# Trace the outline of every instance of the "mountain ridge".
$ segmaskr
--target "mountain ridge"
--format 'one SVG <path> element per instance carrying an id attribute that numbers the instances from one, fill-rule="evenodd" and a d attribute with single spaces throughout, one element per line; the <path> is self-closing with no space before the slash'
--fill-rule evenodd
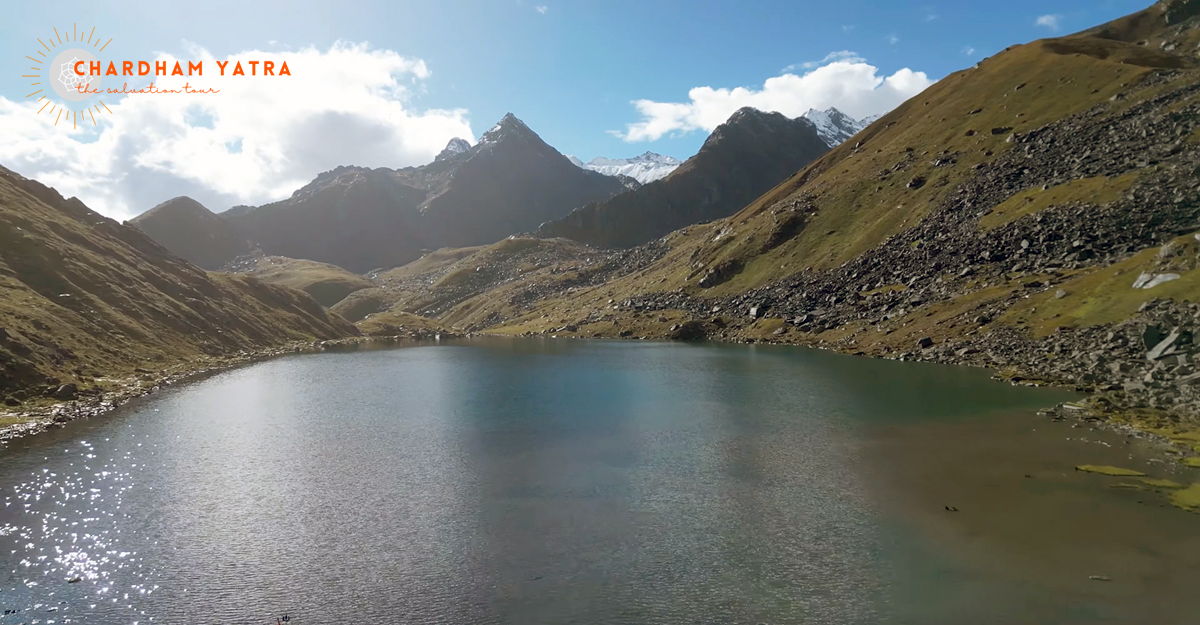
<path id="1" fill-rule="evenodd" d="M 518 232 L 528 231 L 591 201 L 606 199 L 638 184 L 627 177 L 611 177 L 577 168 L 510 112 L 471 146 L 463 139 L 452 139 L 434 161 L 425 165 L 398 169 L 340 166 L 321 174 L 283 200 L 256 207 L 237 207 L 205 221 L 214 232 L 226 224 L 238 240 L 249 241 L 264 254 L 334 264 L 357 273 L 402 265 L 421 256 L 422 250 L 486 244 Z M 216 234 L 197 242 L 190 232 L 198 220 L 194 203 L 181 201 L 130 221 L 181 255 L 201 261 L 207 268 L 216 268 L 239 255 L 225 245 L 196 250 Z"/>
<path id="2" fill-rule="evenodd" d="M 597 157 L 586 163 L 573 156 L 568 156 L 572 163 L 578 167 L 611 176 L 623 175 L 634 179 L 643 185 L 666 177 L 682 164 L 680 160 L 648 151 L 642 154 L 634 157 L 613 159 L 602 157 Z"/>
<path id="3" fill-rule="evenodd" d="M 790 119 L 779 113 L 769 113 L 743 107 L 711 133 L 697 154 L 680 165 L 670 176 L 608 200 L 586 205 L 557 220 L 542 224 L 537 231 L 538 236 L 566 238 L 601 247 L 633 247 L 690 224 L 728 216 L 797 169 L 827 151 L 828 147 L 819 136 L 813 123 L 803 118 Z"/>

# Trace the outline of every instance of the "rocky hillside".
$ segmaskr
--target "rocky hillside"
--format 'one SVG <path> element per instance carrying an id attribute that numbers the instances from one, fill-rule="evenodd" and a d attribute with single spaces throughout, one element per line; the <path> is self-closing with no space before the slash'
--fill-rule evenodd
<path id="1" fill-rule="evenodd" d="M 140 231 L 96 214 L 75 198 L 67 200 L 51 189 L 0 167 L 0 400 L 6 408 L 96 395 L 125 376 L 145 375 L 298 340 L 333 339 L 358 334 L 355 328 L 336 315 L 330 315 L 307 294 L 247 277 L 208 273 L 176 257 Z"/>
<path id="2" fill-rule="evenodd" d="M 346 319 L 357 322 L 385 313 L 409 313 L 435 318 L 455 328 L 478 329 L 532 310 L 538 302 L 550 296 L 570 293 L 605 283 L 614 278 L 647 266 L 662 255 L 663 247 L 645 246 L 635 251 L 598 249 L 566 239 L 547 239 L 514 236 L 489 246 L 437 250 L 406 266 L 373 275 L 376 288 L 357 291 L 332 308 Z"/>
<path id="3" fill-rule="evenodd" d="M 606 199 L 639 184 L 628 177 L 612 177 L 576 167 L 518 119 L 509 113 L 473 146 L 461 139 L 453 139 L 431 164 L 403 169 L 341 167 L 324 173 L 285 200 L 257 207 L 237 207 L 221 214 L 215 223 L 227 225 L 238 240 L 251 241 L 263 254 L 330 263 L 357 273 L 399 266 L 419 258 L 425 250 L 488 244 L 515 233 L 533 230 L 544 221 L 555 219 L 590 202 Z M 212 245 L 209 228 L 201 229 L 199 238 L 190 230 L 204 209 L 193 203 L 141 217 L 133 222 L 169 249 L 189 259 L 202 259 L 204 266 L 218 266 L 235 258 L 227 245 Z"/>
<path id="4" fill-rule="evenodd" d="M 889 358 L 934 360 L 995 368 L 1010 379 L 1063 384 L 1093 393 L 1084 410 L 1160 433 L 1200 452 L 1200 340 L 1200 173 L 1200 2 L 1173 0 L 1083 33 L 1016 46 L 936 84 L 726 219 L 685 227 L 631 253 L 654 250 L 657 259 L 596 284 L 547 294 L 526 308 L 514 308 L 501 298 L 477 297 L 470 316 L 466 328 L 513 334 L 693 338 L 800 343 Z M 519 278 L 503 286 L 505 294 L 523 289 Z"/>
<path id="5" fill-rule="evenodd" d="M 829 150 L 812 123 L 802 118 L 792 120 L 778 113 L 767 113 L 745 107 L 736 112 L 710 135 L 698 152 L 666 178 L 613 198 L 584 206 L 559 219 L 542 225 L 537 232 L 543 236 L 568 238 L 598 247 L 631 247 L 645 243 L 687 225 L 728 216 Z"/>
<path id="6" fill-rule="evenodd" d="M 188 197 L 177 197 L 158 205 L 128 222 L 177 255 L 204 269 L 215 270 L 231 259 L 250 251 L 248 241 L 233 229 L 229 222 L 215 214 L 198 202 Z"/>

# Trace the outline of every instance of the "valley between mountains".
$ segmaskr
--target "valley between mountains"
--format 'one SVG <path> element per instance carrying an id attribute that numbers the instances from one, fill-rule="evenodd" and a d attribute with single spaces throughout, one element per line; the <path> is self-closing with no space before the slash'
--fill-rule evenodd
<path id="1" fill-rule="evenodd" d="M 166 372 L 321 342 L 476 333 L 587 338 L 704 340 L 805 344 L 859 355 L 987 367 L 1013 382 L 1068 386 L 1089 393 L 1087 401 L 1056 410 L 1153 433 L 1171 441 L 1181 463 L 1200 463 L 1200 1 L 1163 0 L 1140 12 L 1080 33 L 1018 45 L 951 75 L 879 119 L 854 120 L 833 109 L 796 118 L 743 108 L 713 132 L 698 153 L 683 162 L 656 154 L 583 162 L 558 152 L 513 114 L 506 116 L 474 144 L 457 138 L 430 164 L 402 169 L 336 168 L 277 203 L 215 212 L 186 197 L 169 200 L 122 226 L 5 169 L 0 176 L 0 391 L 10 423 L 21 424 L 75 400 L 116 401 L 116 389 L 150 385 Z"/>

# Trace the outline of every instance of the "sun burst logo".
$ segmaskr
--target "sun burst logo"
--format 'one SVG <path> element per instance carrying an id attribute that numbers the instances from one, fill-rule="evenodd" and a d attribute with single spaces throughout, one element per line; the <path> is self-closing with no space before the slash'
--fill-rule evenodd
<path id="1" fill-rule="evenodd" d="M 76 23 L 69 34 L 65 30 L 61 33 L 54 27 L 54 37 L 47 37 L 47 41 L 37 38 L 44 51 L 40 49 L 35 52 L 41 59 L 28 54 L 26 58 L 37 64 L 29 68 L 38 73 L 21 77 L 38 79 L 29 86 L 40 87 L 26 98 L 38 97 L 37 102 L 44 102 L 36 114 L 46 113 L 54 116 L 54 125 L 58 126 L 59 122 L 70 122 L 72 130 L 88 120 L 97 125 L 96 115 L 113 112 L 96 95 L 99 91 L 102 76 L 94 75 L 80 75 L 75 69 L 80 62 L 89 64 L 98 60 L 92 49 L 101 52 L 112 42 L 111 38 L 101 45 L 102 37 L 95 37 L 95 26 L 87 35 L 86 43 Z"/>

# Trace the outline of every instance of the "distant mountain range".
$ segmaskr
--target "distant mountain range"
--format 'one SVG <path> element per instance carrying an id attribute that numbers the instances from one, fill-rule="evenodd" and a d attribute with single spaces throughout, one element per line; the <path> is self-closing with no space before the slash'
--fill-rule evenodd
<path id="1" fill-rule="evenodd" d="M 203 268 L 218 269 L 240 256 L 251 254 L 300 259 L 339 266 L 356 273 L 399 266 L 416 259 L 428 250 L 482 245 L 537 228 L 545 236 L 564 236 L 597 246 L 634 246 L 688 224 L 727 216 L 827 150 L 829 141 L 856 131 L 858 122 L 833 109 L 791 120 L 782 115 L 745 108 L 713 132 L 697 155 L 685 162 L 650 152 L 628 159 L 597 158 L 586 164 L 557 152 L 511 113 L 482 135 L 475 145 L 456 137 L 427 165 L 397 169 L 344 166 L 323 173 L 285 200 L 257 207 L 238 206 L 218 215 L 186 196 L 159 205 L 129 222 L 172 251 Z"/>
<path id="2" fill-rule="evenodd" d="M 429 165 L 397 169 L 344 166 L 322 174 L 285 200 L 258 207 L 239 206 L 217 216 L 189 198 L 176 198 L 134 219 L 130 222 L 181 256 L 205 268 L 215 269 L 252 247 L 266 254 L 330 263 L 358 273 L 402 265 L 421 256 L 424 250 L 487 244 L 515 233 L 534 230 L 543 221 L 555 219 L 588 202 L 605 199 L 639 185 L 633 178 L 608 176 L 578 168 L 510 113 L 471 146 L 464 139 L 453 139 Z"/>
<path id="3" fill-rule="evenodd" d="M 632 178 L 643 184 L 649 183 L 664 178 L 681 165 L 683 161 L 648 151 L 636 157 L 625 159 L 612 159 L 601 157 L 597 157 L 586 163 L 573 156 L 567 156 L 575 166 L 611 176 L 624 175 Z"/>

